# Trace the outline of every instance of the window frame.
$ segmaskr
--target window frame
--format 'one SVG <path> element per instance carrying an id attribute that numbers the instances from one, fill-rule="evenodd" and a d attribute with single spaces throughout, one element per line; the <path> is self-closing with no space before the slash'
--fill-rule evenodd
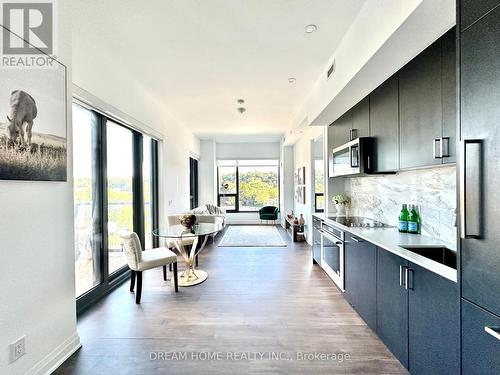
<path id="1" fill-rule="evenodd" d="M 324 196 L 325 184 L 324 182 L 325 170 L 323 159 L 313 159 L 313 163 L 312 163 L 314 168 L 313 175 L 314 177 L 312 185 L 313 185 L 314 205 L 314 211 L 315 213 L 319 213 L 326 212 L 324 208 L 326 204 L 324 200 Z M 317 161 L 321 161 L 323 164 L 323 191 L 321 192 L 316 192 L 316 165 L 315 165 Z M 318 206 L 317 201 L 318 197 L 323 197 L 323 208 L 317 208 Z"/>
<path id="2" fill-rule="evenodd" d="M 98 203 L 98 225 L 99 235 L 98 263 L 101 282 L 82 294 L 76 297 L 76 305 L 77 315 L 81 314 L 87 309 L 99 301 L 113 290 L 130 279 L 130 269 L 126 264 L 110 274 L 108 269 L 109 257 L 107 224 L 108 220 L 108 195 L 107 172 L 107 125 L 108 121 L 123 127 L 132 132 L 132 153 L 133 175 L 132 184 L 133 229 L 138 235 L 143 247 L 145 242 L 143 182 L 143 172 L 142 168 L 143 154 L 143 133 L 125 124 L 121 121 L 106 115 L 88 105 L 84 104 L 77 100 L 73 100 L 72 105 L 90 111 L 96 120 L 94 147 L 90 156 L 95 159 L 92 164 L 96 166 L 95 171 L 96 199 Z M 153 228 L 158 227 L 159 220 L 158 183 L 159 179 L 158 156 L 159 140 L 148 134 L 151 139 L 151 155 L 152 173 L 151 190 L 152 194 L 151 201 L 152 224 Z M 152 235 L 154 248 L 158 246 L 159 239 Z"/>
<path id="3" fill-rule="evenodd" d="M 220 208 L 221 206 L 220 202 L 222 197 L 235 197 L 235 210 L 226 210 L 227 213 L 258 213 L 258 210 L 240 210 L 239 208 L 240 204 L 239 199 L 240 190 L 239 185 L 239 161 L 250 160 L 248 159 L 243 159 L 235 160 L 235 165 L 219 165 L 218 162 L 221 161 L 225 161 L 222 159 L 217 161 L 217 204 Z M 221 194 L 220 191 L 219 167 L 235 167 L 236 173 L 236 193 L 225 193 Z M 268 161 L 272 160 L 278 162 L 274 165 L 256 164 L 244 164 L 240 167 L 277 167 L 277 181 L 276 185 L 277 189 L 277 196 L 278 204 L 277 202 L 278 211 L 280 211 L 280 159 L 260 159 L 263 161 Z M 259 160 L 251 159 L 257 161 Z"/>

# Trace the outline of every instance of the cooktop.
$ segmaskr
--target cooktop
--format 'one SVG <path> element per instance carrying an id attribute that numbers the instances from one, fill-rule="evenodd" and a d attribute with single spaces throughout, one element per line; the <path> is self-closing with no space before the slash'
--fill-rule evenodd
<path id="1" fill-rule="evenodd" d="M 348 227 L 390 227 L 390 226 L 381 222 L 371 219 L 363 217 L 357 216 L 328 216 L 327 219 L 338 223 Z"/>

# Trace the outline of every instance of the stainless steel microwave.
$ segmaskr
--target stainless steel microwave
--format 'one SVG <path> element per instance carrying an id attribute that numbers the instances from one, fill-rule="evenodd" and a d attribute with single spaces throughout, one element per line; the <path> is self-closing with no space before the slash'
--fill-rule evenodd
<path id="1" fill-rule="evenodd" d="M 350 176 L 369 174 L 374 172 L 374 162 L 373 153 L 374 149 L 373 144 L 373 138 L 369 137 L 359 137 L 337 148 L 333 149 L 329 162 L 329 177 Z"/>

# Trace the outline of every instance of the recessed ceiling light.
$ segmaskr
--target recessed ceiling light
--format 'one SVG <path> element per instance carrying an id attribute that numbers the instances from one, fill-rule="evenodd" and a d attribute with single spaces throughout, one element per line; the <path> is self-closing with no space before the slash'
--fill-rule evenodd
<path id="1" fill-rule="evenodd" d="M 296 82 L 296 78 L 292 77 L 290 77 L 289 79 L 288 77 L 288 81 L 291 85 L 292 84 Z"/>
<path id="2" fill-rule="evenodd" d="M 305 27 L 305 32 L 309 34 L 314 32 L 316 31 L 318 27 L 314 24 L 310 24 Z"/>
<path id="3" fill-rule="evenodd" d="M 240 112 L 242 115 L 246 110 L 246 108 L 242 107 L 238 107 L 237 109 L 239 113 Z"/>
<path id="4" fill-rule="evenodd" d="M 246 102 L 245 101 L 244 99 L 238 99 L 237 102 L 238 104 L 242 104 Z"/>

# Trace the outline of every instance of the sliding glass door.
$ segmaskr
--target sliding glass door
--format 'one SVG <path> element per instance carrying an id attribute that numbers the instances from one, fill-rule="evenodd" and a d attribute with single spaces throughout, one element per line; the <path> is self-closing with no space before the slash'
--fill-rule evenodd
<path id="1" fill-rule="evenodd" d="M 102 282 L 101 261 L 101 247 L 102 232 L 101 217 L 99 207 L 99 188 L 98 177 L 95 172 L 95 161 L 92 156 L 96 154 L 96 142 L 98 129 L 97 116 L 93 113 L 75 105 L 73 112 L 73 138 L 78 141 L 73 144 L 74 201 L 75 249 L 75 281 L 76 295 L 79 296 L 87 292 Z"/>
<path id="2" fill-rule="evenodd" d="M 133 164 L 132 131 L 120 125 L 108 120 L 106 124 L 107 160 L 107 202 L 108 224 L 108 269 L 109 275 L 126 265 L 126 259 L 124 254 L 121 249 L 122 240 L 119 236 L 120 231 L 134 231 L 133 219 Z"/>
<path id="3" fill-rule="evenodd" d="M 77 308 L 79 312 L 97 300 L 118 285 L 128 277 L 126 261 L 121 245 L 120 231 L 135 231 L 147 249 L 156 245 L 151 232 L 158 224 L 158 169 L 157 165 L 158 151 L 158 141 L 129 128 L 93 110 L 74 104 L 73 109 L 74 188 L 75 242 L 75 261 Z"/>

